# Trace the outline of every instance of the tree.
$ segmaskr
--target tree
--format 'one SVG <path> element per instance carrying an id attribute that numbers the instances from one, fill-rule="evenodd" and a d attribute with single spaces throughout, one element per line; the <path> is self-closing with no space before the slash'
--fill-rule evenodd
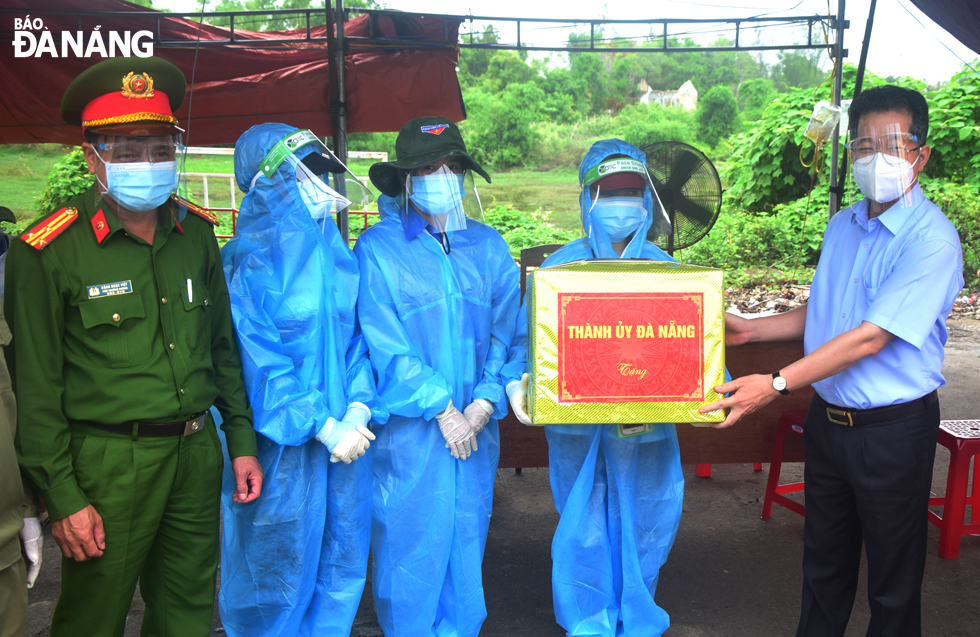
<path id="1" fill-rule="evenodd" d="M 761 117 L 766 106 L 776 97 L 777 93 L 773 81 L 767 78 L 755 78 L 744 82 L 738 86 L 736 97 L 743 121 L 758 121 Z"/>
<path id="2" fill-rule="evenodd" d="M 781 91 L 785 91 L 791 88 L 811 88 L 821 83 L 827 76 L 829 72 L 825 67 L 824 59 L 824 52 L 820 50 L 784 51 L 778 54 L 778 61 L 772 68 L 772 78 Z"/>
<path id="3" fill-rule="evenodd" d="M 467 48 L 461 50 L 458 64 L 460 81 L 465 86 L 472 86 L 486 73 L 489 67 L 491 57 L 496 53 L 491 49 L 471 49 Z M 471 43 L 484 44 L 495 44 L 499 42 L 499 34 L 492 26 L 487 25 L 482 32 L 474 38 L 471 34 L 467 41 Z M 466 36 L 461 36 L 462 40 Z"/>
<path id="4" fill-rule="evenodd" d="M 730 89 L 724 85 L 717 85 L 711 89 L 699 100 L 697 118 L 699 127 L 698 136 L 700 140 L 712 146 L 716 145 L 719 141 L 728 137 L 734 133 L 738 126 L 738 104 Z"/>
<path id="5" fill-rule="evenodd" d="M 325 0 L 222 0 L 215 6 L 214 11 L 267 11 L 281 9 L 294 9 L 298 10 L 321 9 L 311 15 L 310 26 L 326 25 L 326 9 L 333 4 Z M 261 32 L 287 30 L 306 27 L 306 19 L 304 14 L 298 13 L 293 15 L 272 15 L 252 17 L 245 19 L 236 19 L 234 28 Z M 345 8 L 377 8 L 377 4 L 372 0 L 345 0 Z M 221 16 L 208 18 L 205 13 L 205 22 L 217 26 L 230 26 L 230 18 Z"/>
<path id="6" fill-rule="evenodd" d="M 588 113 L 592 115 L 601 113 L 605 106 L 604 98 L 608 97 L 607 82 L 607 76 L 601 59 L 598 54 L 590 52 L 571 54 L 571 74 L 579 80 L 579 85 L 584 92 L 584 97 L 588 106 Z"/>
<path id="7" fill-rule="evenodd" d="M 513 51 L 495 51 L 490 59 L 484 79 L 490 90 L 504 90 L 508 85 L 524 83 L 532 80 L 532 68 Z"/>

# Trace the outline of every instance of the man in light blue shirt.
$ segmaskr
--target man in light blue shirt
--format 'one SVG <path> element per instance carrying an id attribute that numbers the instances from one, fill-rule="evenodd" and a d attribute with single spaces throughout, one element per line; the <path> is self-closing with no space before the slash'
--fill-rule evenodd
<path id="1" fill-rule="evenodd" d="M 817 389 L 804 425 L 806 450 L 805 493 L 807 508 L 804 542 L 802 612 L 796 637 L 843 636 L 855 597 L 862 543 L 866 546 L 869 568 L 870 636 L 919 636 L 921 632 L 920 594 L 926 551 L 928 502 L 940 415 L 936 389 L 945 384 L 941 371 L 947 333 L 944 325 L 963 282 L 961 248 L 955 227 L 919 189 L 918 176 L 928 161 L 928 108 L 921 94 L 892 85 L 866 90 L 850 105 L 849 118 L 854 127 L 848 147 L 856 183 L 867 198 L 834 216 L 828 225 L 808 305 L 781 315 L 752 320 L 726 314 L 726 344 L 804 338 L 805 358 L 771 374 L 744 376 L 715 389 L 735 394 L 701 409 L 732 408 L 722 427 L 727 427 L 780 395 L 811 384 Z"/>

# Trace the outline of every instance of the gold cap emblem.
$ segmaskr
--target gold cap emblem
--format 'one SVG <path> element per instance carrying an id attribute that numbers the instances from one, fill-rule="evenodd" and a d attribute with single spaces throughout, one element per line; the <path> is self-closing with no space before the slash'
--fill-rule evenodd
<path id="1" fill-rule="evenodd" d="M 134 98 L 145 99 L 153 97 L 155 93 L 153 89 L 153 80 L 148 74 L 144 73 L 138 74 L 131 72 L 123 78 L 122 85 L 122 96 L 129 98 Z"/>

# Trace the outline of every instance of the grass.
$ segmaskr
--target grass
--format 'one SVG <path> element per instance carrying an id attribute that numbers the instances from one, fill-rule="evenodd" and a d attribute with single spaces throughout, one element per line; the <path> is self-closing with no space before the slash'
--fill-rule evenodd
<path id="1" fill-rule="evenodd" d="M 492 184 L 484 184 L 481 178 L 477 186 L 485 208 L 496 204 L 507 205 L 526 212 L 531 212 L 539 209 L 552 211 L 549 221 L 557 227 L 575 232 L 581 232 L 580 210 L 578 201 L 580 192 L 577 172 L 566 170 L 557 170 L 548 172 L 522 171 L 496 172 L 491 174 Z"/>
<path id="2" fill-rule="evenodd" d="M 48 173 L 56 162 L 72 148 L 55 144 L 32 144 L 30 145 L 0 145 L 0 204 L 11 209 L 20 221 L 33 219 L 38 213 L 33 207 L 35 197 L 40 195 L 44 187 Z"/>

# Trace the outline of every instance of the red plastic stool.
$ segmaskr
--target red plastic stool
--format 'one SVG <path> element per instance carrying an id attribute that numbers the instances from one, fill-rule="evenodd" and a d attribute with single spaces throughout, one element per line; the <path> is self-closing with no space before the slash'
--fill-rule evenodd
<path id="1" fill-rule="evenodd" d="M 941 557 L 947 559 L 958 559 L 961 535 L 980 534 L 980 524 L 976 523 L 979 518 L 976 507 L 980 504 L 980 462 L 974 460 L 973 485 L 968 496 L 968 487 L 971 459 L 980 453 L 980 420 L 961 420 L 957 421 L 942 421 L 938 435 L 938 442 L 950 450 L 949 468 L 945 496 L 929 498 L 929 506 L 943 506 L 943 513 L 942 517 L 929 510 L 928 519 L 940 529 L 940 535 L 938 552 Z M 965 512 L 968 505 L 972 506 L 971 515 L 971 524 L 965 524 Z"/>
<path id="2" fill-rule="evenodd" d="M 771 460 L 768 482 L 766 488 L 763 508 L 761 519 L 766 521 L 770 518 L 773 504 L 778 504 L 805 517 L 805 506 L 785 497 L 783 494 L 801 491 L 805 487 L 803 482 L 792 483 L 780 485 L 779 479 L 785 439 L 787 432 L 803 436 L 803 425 L 808 409 L 785 411 L 778 421 Z"/>

